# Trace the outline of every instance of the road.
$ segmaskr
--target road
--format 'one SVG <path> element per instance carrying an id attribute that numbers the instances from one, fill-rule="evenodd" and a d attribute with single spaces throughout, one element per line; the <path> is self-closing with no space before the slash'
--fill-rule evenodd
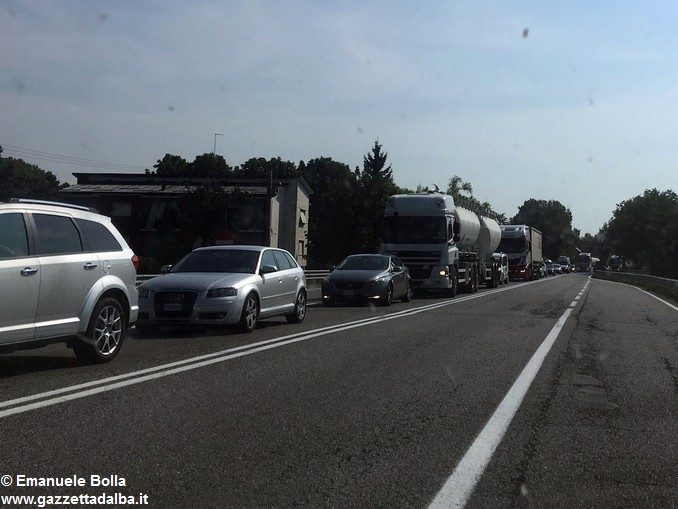
<path id="1" fill-rule="evenodd" d="M 100 474 L 125 477 L 125 488 L 38 488 L 0 487 L 0 495 L 97 492 L 147 493 L 151 507 L 291 506 L 380 507 L 468 506 L 665 507 L 678 504 L 678 310 L 632 287 L 573 274 L 446 299 L 420 299 L 386 308 L 340 306 L 333 308 L 311 307 L 303 325 L 289 325 L 278 319 L 267 321 L 251 336 L 230 331 L 168 331 L 158 338 L 142 339 L 132 333 L 116 361 L 104 366 L 78 366 L 63 345 L 0 356 L 0 473 L 45 477 Z"/>

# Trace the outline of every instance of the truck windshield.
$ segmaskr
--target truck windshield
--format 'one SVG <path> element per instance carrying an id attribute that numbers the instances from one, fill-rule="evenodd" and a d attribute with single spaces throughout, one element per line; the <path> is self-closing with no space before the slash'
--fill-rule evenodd
<path id="1" fill-rule="evenodd" d="M 382 233 L 382 242 L 396 244 L 439 244 L 447 240 L 446 221 L 445 217 L 385 217 Z"/>
<path id="2" fill-rule="evenodd" d="M 498 247 L 497 250 L 508 253 L 521 253 L 525 251 L 526 243 L 525 238 L 502 238 Z"/>

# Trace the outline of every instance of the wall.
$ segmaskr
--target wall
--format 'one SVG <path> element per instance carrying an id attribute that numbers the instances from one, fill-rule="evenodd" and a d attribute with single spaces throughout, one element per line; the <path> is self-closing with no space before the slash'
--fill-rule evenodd
<path id="1" fill-rule="evenodd" d="M 594 277 L 598 279 L 603 279 L 631 284 L 648 290 L 672 299 L 678 301 L 678 280 L 663 278 L 641 274 L 611 271 L 604 271 L 596 270 Z"/>

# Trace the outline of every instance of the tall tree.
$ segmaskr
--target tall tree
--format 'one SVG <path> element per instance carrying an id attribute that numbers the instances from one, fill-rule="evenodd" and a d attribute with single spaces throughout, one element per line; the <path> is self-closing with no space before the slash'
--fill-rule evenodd
<path id="1" fill-rule="evenodd" d="M 193 162 L 190 163 L 187 168 L 187 174 L 192 177 L 216 178 L 229 176 L 232 172 L 232 168 L 227 164 L 225 160 L 221 155 L 217 155 L 210 153 L 206 153 L 201 155 L 196 156 Z"/>
<path id="2" fill-rule="evenodd" d="M 188 162 L 180 156 L 167 153 L 162 159 L 159 159 L 153 167 L 156 168 L 155 174 L 159 176 L 185 176 L 187 173 Z"/>
<path id="3" fill-rule="evenodd" d="M 0 158 L 0 201 L 6 201 L 12 198 L 29 198 L 53 200 L 57 198 L 59 190 L 61 186 L 57 178 L 53 173 L 43 170 L 37 166 L 26 162 L 21 159 L 9 157 Z"/>
<path id="4" fill-rule="evenodd" d="M 528 199 L 519 207 L 518 214 L 511 219 L 511 224 L 523 224 L 531 226 L 541 231 L 543 235 L 543 252 L 545 258 L 556 258 L 560 255 L 567 255 L 572 256 L 574 252 L 574 240 L 572 228 L 572 212 L 557 200 L 546 200 Z"/>
<path id="5" fill-rule="evenodd" d="M 349 166 L 326 157 L 309 160 L 308 163 L 299 162 L 299 172 L 313 190 L 310 201 L 308 243 L 309 265 L 318 268 L 327 268 L 336 264 L 349 254 L 357 252 L 361 247 L 361 239 L 356 233 L 358 229 L 357 220 L 358 216 L 355 202 L 359 189 L 359 183 Z"/>
<path id="6" fill-rule="evenodd" d="M 505 214 L 494 211 L 489 202 L 481 202 L 473 196 L 473 188 L 471 183 L 463 180 L 460 176 L 454 175 L 448 182 L 447 194 L 452 196 L 456 206 L 457 205 L 470 210 L 478 214 L 494 219 L 501 224 L 507 223 Z"/>
<path id="7" fill-rule="evenodd" d="M 298 175 L 299 171 L 294 163 L 289 161 L 284 161 L 279 157 L 268 159 L 260 157 L 258 158 L 251 158 L 240 165 L 235 167 L 234 174 L 241 176 L 252 177 L 267 177 L 272 172 L 274 177 L 279 178 L 292 177 Z"/>
<path id="8" fill-rule="evenodd" d="M 672 190 L 662 191 L 653 189 L 618 204 L 613 216 L 605 228 L 614 253 L 632 259 L 636 266 L 645 267 L 653 274 L 668 277 L 678 277 L 678 266 L 675 262 L 678 258 L 678 195 Z"/>
<path id="9" fill-rule="evenodd" d="M 387 153 L 382 151 L 382 145 L 376 140 L 371 150 L 364 158 L 362 170 L 356 169 L 356 175 L 360 184 L 360 191 L 357 203 L 360 213 L 358 227 L 358 233 L 362 241 L 361 249 L 370 252 L 376 252 L 379 247 L 385 207 L 389 196 L 398 193 L 399 189 L 393 181 L 393 171 L 391 166 L 387 164 Z"/>

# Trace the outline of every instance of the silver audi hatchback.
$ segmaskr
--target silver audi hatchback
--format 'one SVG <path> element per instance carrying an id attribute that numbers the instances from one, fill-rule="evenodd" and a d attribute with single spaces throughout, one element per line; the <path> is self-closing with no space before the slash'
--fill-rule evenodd
<path id="1" fill-rule="evenodd" d="M 135 327 L 140 334 L 153 333 L 156 326 L 165 325 L 198 324 L 203 325 L 238 325 L 243 332 L 250 332 L 254 330 L 259 319 L 264 317 L 285 316 L 290 323 L 301 323 L 306 315 L 307 290 L 304 273 L 289 252 L 281 249 L 257 246 L 217 246 L 195 249 L 175 265 L 164 268 L 165 275 L 148 280 L 139 287 L 139 319 Z"/>
<path id="2" fill-rule="evenodd" d="M 120 350 L 128 327 L 138 316 L 137 292 L 135 286 L 137 258 L 109 218 L 87 208 L 73 205 L 35 200 L 12 200 L 12 203 L 0 203 L 0 352 L 30 348 L 54 342 L 66 342 L 80 361 L 105 362 L 115 357 Z"/>

